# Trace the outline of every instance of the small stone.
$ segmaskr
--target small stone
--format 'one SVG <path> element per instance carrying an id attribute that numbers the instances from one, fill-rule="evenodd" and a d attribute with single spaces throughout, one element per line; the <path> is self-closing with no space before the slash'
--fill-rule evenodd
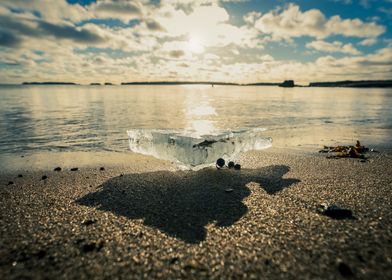
<path id="1" fill-rule="evenodd" d="M 361 158 L 360 162 L 364 163 L 368 161 L 366 159 L 362 159 Z"/>
<path id="2" fill-rule="evenodd" d="M 170 264 L 174 264 L 179 262 L 179 258 L 178 257 L 174 257 L 170 260 Z"/>
<path id="3" fill-rule="evenodd" d="M 235 164 L 234 167 L 235 170 L 240 170 L 241 169 L 241 165 L 239 164 Z"/>
<path id="4" fill-rule="evenodd" d="M 24 176 L 22 174 L 17 174 L 19 175 L 16 177 L 21 178 Z"/>
<path id="5" fill-rule="evenodd" d="M 69 169 L 72 171 L 78 171 L 78 168 L 76 167 L 74 168 Z"/>
<path id="6" fill-rule="evenodd" d="M 49 178 L 45 175 L 43 175 L 41 179 L 44 180 L 48 179 Z"/>
<path id="7" fill-rule="evenodd" d="M 120 177 L 123 177 L 125 175 L 122 173 L 121 172 Z"/>
<path id="8" fill-rule="evenodd" d="M 87 219 L 89 220 L 84 220 L 82 223 L 83 225 L 88 226 L 93 224 L 97 222 L 97 220 L 95 219 Z"/>
<path id="9" fill-rule="evenodd" d="M 106 169 L 104 167 L 100 167 L 100 171 L 104 171 Z"/>
<path id="10" fill-rule="evenodd" d="M 223 168 L 225 164 L 225 160 L 223 158 L 219 158 L 216 162 L 216 166 L 218 170 L 219 169 Z"/>
<path id="11" fill-rule="evenodd" d="M 350 277 L 354 276 L 354 275 L 351 269 L 348 265 L 343 262 L 340 262 L 338 268 L 338 269 L 340 273 L 343 277 Z"/>
<path id="12" fill-rule="evenodd" d="M 234 168 L 235 164 L 233 161 L 230 161 L 228 164 L 228 168 L 230 169 Z"/>
<path id="13" fill-rule="evenodd" d="M 97 242 L 92 242 L 90 243 L 84 244 L 81 248 L 81 250 L 85 253 L 91 252 L 94 251 L 99 251 L 101 250 L 103 246 L 103 242 L 95 243 Z"/>
<path id="14" fill-rule="evenodd" d="M 325 203 L 324 203 L 320 205 L 320 207 L 319 212 L 323 215 L 330 217 L 330 218 L 339 220 L 344 219 L 355 219 L 355 217 L 353 215 L 351 210 L 342 208 L 336 205 L 329 205 Z"/>
<path id="15" fill-rule="evenodd" d="M 9 185 L 13 185 L 15 183 L 13 181 L 9 181 L 8 184 Z"/>
<path id="16" fill-rule="evenodd" d="M 55 170 L 53 171 L 57 171 L 58 172 L 62 170 L 61 167 L 57 167 L 53 169 Z"/>
<path id="17" fill-rule="evenodd" d="M 230 188 L 226 188 L 228 189 L 224 189 L 226 190 L 224 191 L 228 193 L 233 192 L 234 189 Z"/>

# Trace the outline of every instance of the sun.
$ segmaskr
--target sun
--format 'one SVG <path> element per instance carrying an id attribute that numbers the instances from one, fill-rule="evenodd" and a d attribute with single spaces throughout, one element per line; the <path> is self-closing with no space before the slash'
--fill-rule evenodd
<path id="1" fill-rule="evenodd" d="M 204 51 L 204 46 L 202 40 L 199 36 L 193 35 L 191 35 L 188 42 L 188 46 L 189 50 L 193 53 L 203 53 Z"/>

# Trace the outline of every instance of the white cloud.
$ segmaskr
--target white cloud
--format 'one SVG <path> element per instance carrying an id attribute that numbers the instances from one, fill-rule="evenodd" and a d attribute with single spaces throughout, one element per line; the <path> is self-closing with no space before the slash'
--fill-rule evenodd
<path id="1" fill-rule="evenodd" d="M 310 36 L 321 39 L 333 35 L 340 35 L 364 38 L 373 38 L 378 36 L 385 32 L 385 27 L 384 27 L 373 22 L 364 22 L 359 19 L 343 19 L 336 15 L 328 19 L 326 17 L 319 9 L 313 9 L 303 12 L 300 9 L 298 5 L 290 4 L 285 10 L 276 10 L 263 15 L 254 21 L 254 27 L 261 32 L 267 34 L 271 34 L 273 39 L 278 40 L 290 39 L 294 37 Z"/>
<path id="2" fill-rule="evenodd" d="M 306 47 L 320 51 L 329 52 L 337 52 L 350 54 L 355 55 L 359 55 L 361 52 L 357 49 L 350 43 L 345 44 L 341 43 L 343 42 L 335 41 L 331 43 L 324 41 L 320 40 L 316 40 L 306 44 Z"/>
<path id="3" fill-rule="evenodd" d="M 359 45 L 366 46 L 371 46 L 376 44 L 377 43 L 377 39 L 373 38 L 367 38 L 369 39 L 365 39 L 360 42 Z"/>

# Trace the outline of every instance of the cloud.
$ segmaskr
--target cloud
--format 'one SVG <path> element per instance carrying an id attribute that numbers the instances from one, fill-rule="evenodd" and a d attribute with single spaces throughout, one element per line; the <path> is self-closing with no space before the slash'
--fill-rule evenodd
<path id="1" fill-rule="evenodd" d="M 318 40 L 306 44 L 306 47 L 320 51 L 329 52 L 337 52 L 350 54 L 355 55 L 359 55 L 361 52 L 357 49 L 350 43 L 346 44 L 341 43 L 343 42 L 335 41 L 331 43 L 325 41 L 319 40 Z"/>
<path id="2" fill-rule="evenodd" d="M 319 9 L 313 9 L 303 12 L 301 11 L 299 6 L 291 3 L 286 9 L 282 10 L 279 9 L 265 14 L 258 18 L 253 17 L 254 23 L 256 29 L 265 34 L 271 34 L 274 40 L 288 40 L 295 37 L 309 36 L 321 39 L 333 35 L 340 35 L 364 38 L 373 38 L 378 36 L 385 32 L 385 27 L 372 22 L 364 22 L 359 19 L 342 19 L 340 16 L 336 15 L 328 19 Z M 247 17 L 250 21 L 252 17 Z"/>
<path id="3" fill-rule="evenodd" d="M 366 46 L 371 46 L 376 44 L 377 43 L 377 39 L 373 38 L 367 38 L 369 39 L 365 39 L 360 42 L 359 41 L 359 45 Z"/>
<path id="4" fill-rule="evenodd" d="M 10 47 L 14 47 L 18 46 L 21 42 L 20 38 L 19 38 L 12 33 L 5 30 L 1 30 L 0 28 L 0 46 Z"/>
<path id="5" fill-rule="evenodd" d="M 178 58 L 184 56 L 185 54 L 186 53 L 182 50 L 173 50 L 169 52 L 169 55 L 174 58 Z"/>

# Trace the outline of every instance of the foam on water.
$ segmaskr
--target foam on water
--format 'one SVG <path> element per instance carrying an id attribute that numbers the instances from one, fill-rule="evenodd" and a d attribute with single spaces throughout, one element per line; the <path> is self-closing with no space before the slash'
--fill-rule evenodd
<path id="1" fill-rule="evenodd" d="M 261 150 L 271 147 L 272 143 L 272 138 L 263 136 L 265 129 L 259 128 L 245 129 L 219 132 L 209 135 L 196 135 L 190 131 L 168 130 L 138 129 L 128 130 L 129 144 L 130 150 L 136 153 L 153 156 L 159 159 L 172 161 L 181 166 L 193 169 L 199 169 L 214 164 L 218 158 L 223 158 L 226 160 L 235 160 L 241 153 L 252 150 Z"/>

